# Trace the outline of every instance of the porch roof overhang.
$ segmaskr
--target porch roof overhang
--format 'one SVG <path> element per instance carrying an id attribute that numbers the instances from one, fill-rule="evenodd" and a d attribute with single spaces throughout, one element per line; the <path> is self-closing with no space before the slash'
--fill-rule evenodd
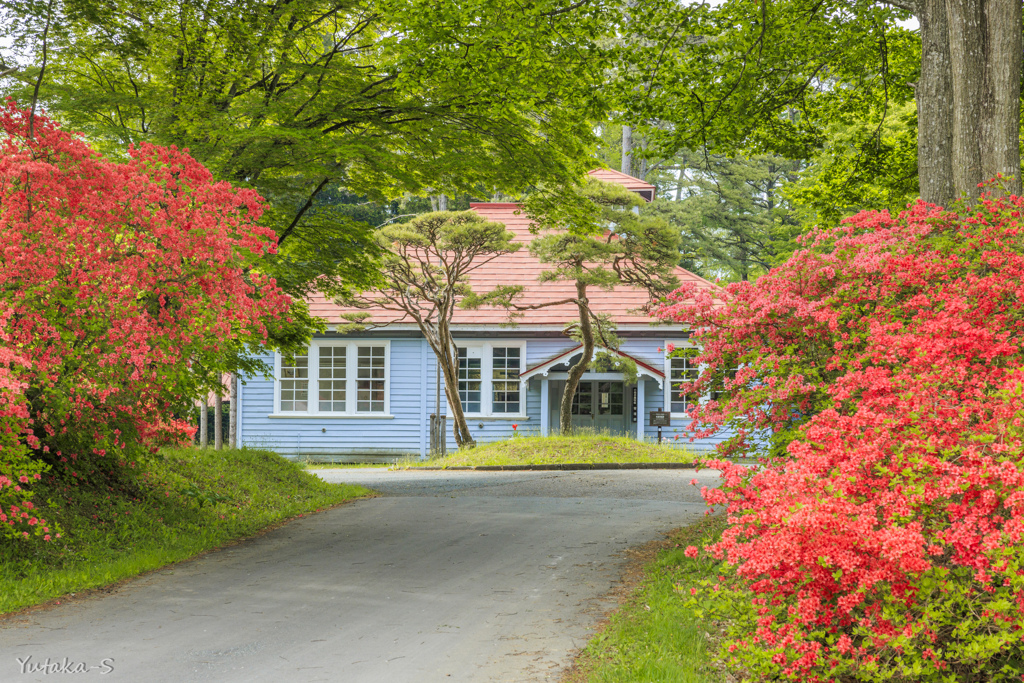
<path id="1" fill-rule="evenodd" d="M 552 368 L 568 360 L 574 355 L 580 352 L 584 345 L 580 344 L 527 369 L 520 376 L 520 380 L 527 380 L 536 376 L 548 376 Z M 598 351 L 605 351 L 631 360 L 636 364 L 638 375 L 650 377 L 658 382 L 659 388 L 664 386 L 665 373 L 651 365 L 619 350 L 612 350 L 599 346 L 595 346 L 595 356 Z"/>

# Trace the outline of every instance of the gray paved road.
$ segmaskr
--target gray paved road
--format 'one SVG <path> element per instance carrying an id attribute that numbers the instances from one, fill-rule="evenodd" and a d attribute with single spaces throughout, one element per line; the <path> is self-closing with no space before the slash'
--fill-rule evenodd
<path id="1" fill-rule="evenodd" d="M 711 486 L 717 479 L 711 471 L 492 472 L 385 472 L 373 470 L 321 470 L 323 479 L 364 484 L 385 495 L 296 521 L 256 539 L 132 581 L 110 595 L 77 600 L 55 608 L 0 622 L 0 681 L 54 681 L 68 675 L 31 670 L 48 662 L 93 668 L 71 680 L 146 682 L 336 681 L 346 683 L 465 681 L 554 681 L 609 605 L 601 601 L 619 576 L 625 560 L 618 553 L 703 514 L 704 506 L 689 479 Z"/>

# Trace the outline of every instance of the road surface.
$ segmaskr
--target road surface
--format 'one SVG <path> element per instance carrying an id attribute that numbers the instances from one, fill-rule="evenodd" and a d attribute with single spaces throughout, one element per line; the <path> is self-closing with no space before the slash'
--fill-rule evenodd
<path id="1" fill-rule="evenodd" d="M 346 683 L 514 682 L 553 681 L 587 639 L 602 614 L 612 606 L 607 597 L 625 566 L 622 550 L 658 538 L 662 532 L 696 519 L 706 509 L 690 479 L 712 486 L 718 479 L 713 471 L 655 470 L 546 472 L 388 471 L 370 469 L 318 470 L 323 479 L 363 484 L 383 494 L 295 521 L 259 537 L 141 577 L 106 595 L 96 595 L 0 621 L 0 682 L 52 681 L 77 671 L 72 680 L 178 682 L 332 681 Z"/>

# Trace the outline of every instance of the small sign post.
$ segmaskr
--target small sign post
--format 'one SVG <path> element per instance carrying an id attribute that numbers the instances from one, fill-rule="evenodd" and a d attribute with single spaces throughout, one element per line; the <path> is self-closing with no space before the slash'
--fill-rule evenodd
<path id="1" fill-rule="evenodd" d="M 671 426 L 671 413 L 663 410 L 652 410 L 650 413 L 650 425 L 658 427 L 658 443 L 662 444 L 662 428 Z"/>

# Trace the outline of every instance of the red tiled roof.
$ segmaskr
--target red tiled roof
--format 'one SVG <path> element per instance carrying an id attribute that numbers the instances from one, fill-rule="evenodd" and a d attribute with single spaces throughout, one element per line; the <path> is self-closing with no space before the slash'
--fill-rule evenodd
<path id="1" fill-rule="evenodd" d="M 627 174 L 610 169 L 595 169 L 588 172 L 588 175 L 597 179 L 621 185 L 627 189 L 639 193 L 649 201 L 653 199 L 655 190 L 655 186 Z"/>
<path id="2" fill-rule="evenodd" d="M 525 214 L 516 214 L 520 207 L 517 203 L 473 203 L 470 208 L 490 221 L 501 222 L 515 235 L 514 241 L 525 245 L 516 252 L 498 257 L 475 270 L 469 276 L 470 285 L 475 292 L 482 294 L 492 290 L 497 285 L 524 285 L 524 290 L 517 303 L 527 305 L 576 297 L 575 283 L 562 281 L 538 282 L 538 275 L 549 267 L 530 254 L 527 245 L 535 237 L 529 230 L 531 222 Z M 595 287 L 589 289 L 588 296 L 592 309 L 597 313 L 607 314 L 619 325 L 652 323 L 652 318 L 635 310 L 650 302 L 645 290 L 623 285 L 608 291 Z M 371 321 L 377 324 L 413 322 L 390 311 L 368 311 L 340 307 L 318 294 L 309 299 L 311 313 L 327 320 L 329 324 L 342 322 L 341 315 L 349 313 L 372 313 Z M 573 303 L 525 311 L 516 321 L 520 325 L 549 325 L 555 330 L 578 317 L 578 310 Z M 483 307 L 476 310 L 457 309 L 452 320 L 453 325 L 501 324 L 509 320 L 503 308 Z M 715 288 L 714 284 L 682 268 L 675 268 L 675 275 L 682 282 L 696 282 L 700 287 Z M 596 176 L 610 173 L 620 177 L 613 181 L 625 184 L 622 179 L 632 177 L 602 168 L 591 173 Z M 654 187 L 635 179 L 630 179 L 639 184 L 638 189 Z"/>

